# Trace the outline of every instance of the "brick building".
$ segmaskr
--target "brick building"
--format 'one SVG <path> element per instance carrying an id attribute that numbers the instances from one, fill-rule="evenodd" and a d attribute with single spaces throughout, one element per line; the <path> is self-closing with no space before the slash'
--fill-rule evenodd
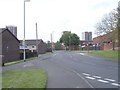
<path id="1" fill-rule="evenodd" d="M 114 33 L 111 32 L 106 34 L 93 38 L 93 44 L 99 46 L 100 46 L 100 50 L 113 50 L 113 47 L 115 49 L 119 49 L 120 46 L 118 44 L 118 39 L 113 40 L 113 36 L 114 37 L 112 34 Z"/>
<path id="2" fill-rule="evenodd" d="M 42 39 L 35 40 L 37 39 L 33 39 L 31 40 L 25 40 L 26 45 L 25 48 L 26 49 L 30 50 L 32 52 L 36 52 L 37 50 L 38 54 L 40 54 L 46 53 L 47 46 L 45 42 L 44 43 Z M 23 42 L 24 41 L 20 40 L 20 48 L 21 50 L 24 49 Z M 37 43 L 38 41 L 38 45 L 37 47 Z"/>
<path id="3" fill-rule="evenodd" d="M 7 62 L 16 61 L 16 60 L 20 60 L 20 56 L 19 43 L 20 43 L 18 39 L 15 37 L 17 36 L 15 36 L 6 28 L 0 28 L 0 63 L 2 61 L 3 64 Z"/>

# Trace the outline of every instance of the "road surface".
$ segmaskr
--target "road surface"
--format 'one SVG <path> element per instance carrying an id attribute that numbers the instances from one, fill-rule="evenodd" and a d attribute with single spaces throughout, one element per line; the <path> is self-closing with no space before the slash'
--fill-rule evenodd
<path id="1" fill-rule="evenodd" d="M 47 88 L 117 88 L 120 86 L 120 82 L 118 80 L 118 60 L 112 60 L 95 56 L 78 52 L 59 51 L 58 51 L 57 51 L 50 54 L 40 56 L 34 60 L 20 63 L 13 65 L 3 67 L 3 71 L 9 70 L 12 69 L 18 69 L 33 68 L 41 68 L 45 69 L 48 73 L 48 79 Z"/>

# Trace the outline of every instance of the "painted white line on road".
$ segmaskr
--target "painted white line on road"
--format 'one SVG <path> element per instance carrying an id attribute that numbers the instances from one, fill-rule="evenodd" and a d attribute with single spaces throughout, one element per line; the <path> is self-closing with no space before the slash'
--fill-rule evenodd
<path id="1" fill-rule="evenodd" d="M 31 63 L 30 63 L 23 65 L 23 67 L 30 67 L 35 65 Z"/>
<path id="2" fill-rule="evenodd" d="M 107 78 L 104 79 L 112 82 L 116 81 L 115 80 Z"/>
<path id="3" fill-rule="evenodd" d="M 110 82 L 100 79 L 96 81 L 98 81 L 104 83 L 108 83 Z"/>
<path id="4" fill-rule="evenodd" d="M 55 56 L 56 56 L 56 54 L 52 55 Z"/>
<path id="5" fill-rule="evenodd" d="M 78 85 L 76 88 L 80 88 Z"/>
<path id="6" fill-rule="evenodd" d="M 85 77 L 88 79 L 94 80 L 96 78 L 90 77 Z"/>
<path id="7" fill-rule="evenodd" d="M 83 73 L 81 74 L 89 76 L 91 74 Z"/>
<path id="8" fill-rule="evenodd" d="M 84 83 L 86 83 L 92 88 L 94 88 L 88 81 L 77 72 L 74 70 L 72 71 L 82 79 L 86 82 Z"/>
<path id="9" fill-rule="evenodd" d="M 82 53 L 80 53 L 81 56 L 82 54 L 82 56 L 86 54 Z"/>
<path id="10" fill-rule="evenodd" d="M 98 76 L 94 75 L 96 76 L 92 76 L 95 78 L 100 79 L 102 77 Z"/>
<path id="11" fill-rule="evenodd" d="M 120 87 L 120 85 L 116 83 L 111 83 L 111 85 L 118 86 Z"/>

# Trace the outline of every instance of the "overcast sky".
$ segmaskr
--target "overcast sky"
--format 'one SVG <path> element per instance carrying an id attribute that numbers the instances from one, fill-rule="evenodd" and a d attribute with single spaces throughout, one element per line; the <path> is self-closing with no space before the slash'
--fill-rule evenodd
<path id="1" fill-rule="evenodd" d="M 26 39 L 34 39 L 36 38 L 35 25 L 36 21 L 38 24 L 38 32 L 39 38 L 44 40 L 45 42 L 49 40 L 50 40 L 50 33 L 54 32 L 53 33 L 53 41 L 57 41 L 61 37 L 62 31 L 71 31 L 72 33 L 76 33 L 81 39 L 82 32 L 87 31 L 92 31 L 93 33 L 93 37 L 97 36 L 95 34 L 94 36 L 95 24 L 99 21 L 100 21 L 103 16 L 111 11 L 116 8 L 119 0 L 31 0 L 30 2 L 26 2 Z M 18 39 L 23 39 L 23 30 L 24 32 L 23 23 L 23 4 L 24 0 L 0 0 L 0 28 L 4 27 L 7 25 L 12 25 L 17 26 L 18 30 Z"/>

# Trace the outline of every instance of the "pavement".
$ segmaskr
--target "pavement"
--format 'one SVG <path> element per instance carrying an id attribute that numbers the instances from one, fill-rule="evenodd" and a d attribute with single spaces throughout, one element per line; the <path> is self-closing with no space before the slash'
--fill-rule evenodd
<path id="1" fill-rule="evenodd" d="M 42 55 L 37 58 L 33 60 L 19 63 L 18 64 L 10 65 L 3 67 L 2 66 L 2 71 L 19 69 L 39 68 L 42 68 L 46 70 L 48 74 L 48 79 L 47 88 L 94 88 L 116 88 L 120 87 L 120 83 L 118 79 L 118 60 L 114 60 L 105 58 L 103 58 L 88 54 L 76 52 L 62 51 L 56 51 L 51 54 L 50 53 L 48 54 Z"/>

